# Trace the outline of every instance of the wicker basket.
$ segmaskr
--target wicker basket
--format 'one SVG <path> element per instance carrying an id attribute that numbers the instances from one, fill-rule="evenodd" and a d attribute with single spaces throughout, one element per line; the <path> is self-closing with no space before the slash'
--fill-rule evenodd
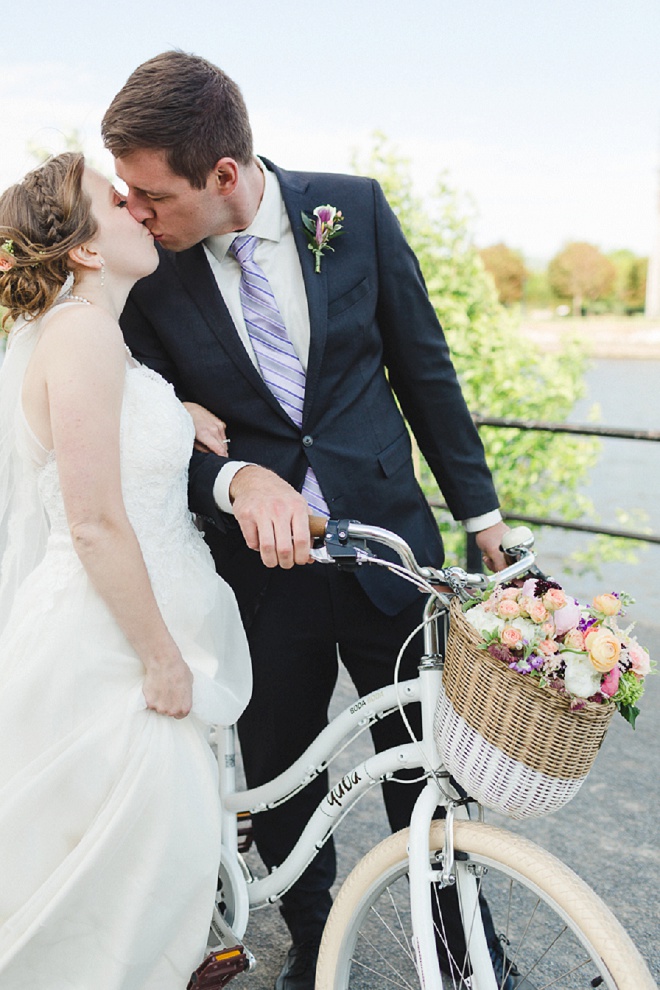
<path id="1" fill-rule="evenodd" d="M 513 818 L 525 818 L 547 814 L 563 806 L 575 795 L 589 772 L 615 710 L 615 705 L 588 703 L 580 710 L 571 710 L 567 700 L 556 692 L 539 686 L 537 681 L 513 671 L 479 647 L 482 638 L 464 616 L 455 598 L 451 607 L 451 619 L 442 690 L 435 714 L 435 739 L 446 767 L 462 787 L 482 804 Z"/>

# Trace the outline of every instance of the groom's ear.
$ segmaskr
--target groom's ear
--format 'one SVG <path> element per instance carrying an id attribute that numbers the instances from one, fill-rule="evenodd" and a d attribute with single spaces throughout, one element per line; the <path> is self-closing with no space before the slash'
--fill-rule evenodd
<path id="1" fill-rule="evenodd" d="M 218 160 L 213 169 L 213 175 L 216 186 L 221 195 L 225 196 L 234 192 L 238 184 L 239 178 L 239 165 L 234 159 L 226 157 Z"/>
<path id="2" fill-rule="evenodd" d="M 103 266 L 104 262 L 98 251 L 95 250 L 90 243 L 86 243 L 77 246 L 68 252 L 68 258 L 74 267 L 82 267 L 94 270 L 100 270 Z"/>

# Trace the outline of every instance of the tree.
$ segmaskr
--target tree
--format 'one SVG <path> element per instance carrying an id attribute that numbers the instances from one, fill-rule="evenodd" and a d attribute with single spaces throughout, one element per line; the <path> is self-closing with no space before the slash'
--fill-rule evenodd
<path id="1" fill-rule="evenodd" d="M 373 149 L 367 161 L 354 163 L 357 170 L 379 180 L 420 263 L 432 303 L 442 323 L 469 408 L 485 416 L 531 419 L 565 420 L 583 390 L 584 358 L 575 345 L 567 345 L 559 354 L 545 355 L 523 337 L 508 311 L 499 303 L 492 280 L 486 275 L 470 232 L 469 214 L 459 195 L 441 178 L 430 202 L 419 200 L 413 192 L 409 163 L 390 148 L 382 135 L 376 135 Z M 593 510 L 590 502 L 580 494 L 580 488 L 599 451 L 599 441 L 568 435 L 485 427 L 480 432 L 505 512 L 538 515 L 575 519 Z M 444 514 L 437 517 L 449 550 L 458 555 L 462 541 L 461 527 Z M 437 498 L 438 492 L 433 478 L 422 460 L 419 471 L 425 494 Z"/>
<path id="2" fill-rule="evenodd" d="M 643 312 L 645 305 L 648 258 L 635 255 L 630 249 L 620 249 L 609 253 L 608 257 L 615 267 L 616 275 L 611 305 L 619 311 L 630 315 L 636 312 Z"/>
<path id="3" fill-rule="evenodd" d="M 624 310 L 629 314 L 635 312 L 643 312 L 645 307 L 649 258 L 645 257 L 635 257 L 631 264 L 629 269 L 623 294 Z"/>
<path id="4" fill-rule="evenodd" d="M 478 251 L 486 270 L 494 280 L 500 302 L 507 306 L 521 301 L 528 272 L 520 253 L 511 249 L 503 243 L 499 243 Z"/>
<path id="5" fill-rule="evenodd" d="M 616 276 L 616 270 L 612 261 L 602 254 L 598 248 L 586 242 L 574 242 L 569 244 L 552 259 L 548 267 L 548 279 L 553 290 L 560 297 L 572 300 L 573 311 L 574 315 L 581 315 L 586 303 L 607 298 L 612 292 Z"/>

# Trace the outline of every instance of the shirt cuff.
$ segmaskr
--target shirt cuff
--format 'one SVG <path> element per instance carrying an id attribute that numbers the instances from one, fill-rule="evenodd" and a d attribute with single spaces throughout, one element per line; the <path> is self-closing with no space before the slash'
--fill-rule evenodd
<path id="1" fill-rule="evenodd" d="M 503 520 L 499 509 L 496 509 L 479 516 L 466 519 L 461 521 L 467 533 L 476 533 L 495 525 Z"/>
<path id="2" fill-rule="evenodd" d="M 230 499 L 229 490 L 232 481 L 236 473 L 242 468 L 249 465 L 252 462 L 232 461 L 221 468 L 214 483 L 213 490 L 214 499 L 219 509 L 224 512 L 233 514 L 233 507 Z"/>

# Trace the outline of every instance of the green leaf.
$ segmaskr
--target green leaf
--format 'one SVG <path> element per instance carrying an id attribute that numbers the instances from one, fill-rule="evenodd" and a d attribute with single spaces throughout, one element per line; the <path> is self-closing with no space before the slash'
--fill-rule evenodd
<path id="1" fill-rule="evenodd" d="M 314 220 L 305 213 L 301 211 L 301 216 L 304 226 L 314 237 L 316 232 L 316 224 Z"/>
<path id="2" fill-rule="evenodd" d="M 640 709 L 633 705 L 629 705 L 621 703 L 617 703 L 618 710 L 625 720 L 635 729 L 635 725 L 636 719 L 640 712 Z"/>

